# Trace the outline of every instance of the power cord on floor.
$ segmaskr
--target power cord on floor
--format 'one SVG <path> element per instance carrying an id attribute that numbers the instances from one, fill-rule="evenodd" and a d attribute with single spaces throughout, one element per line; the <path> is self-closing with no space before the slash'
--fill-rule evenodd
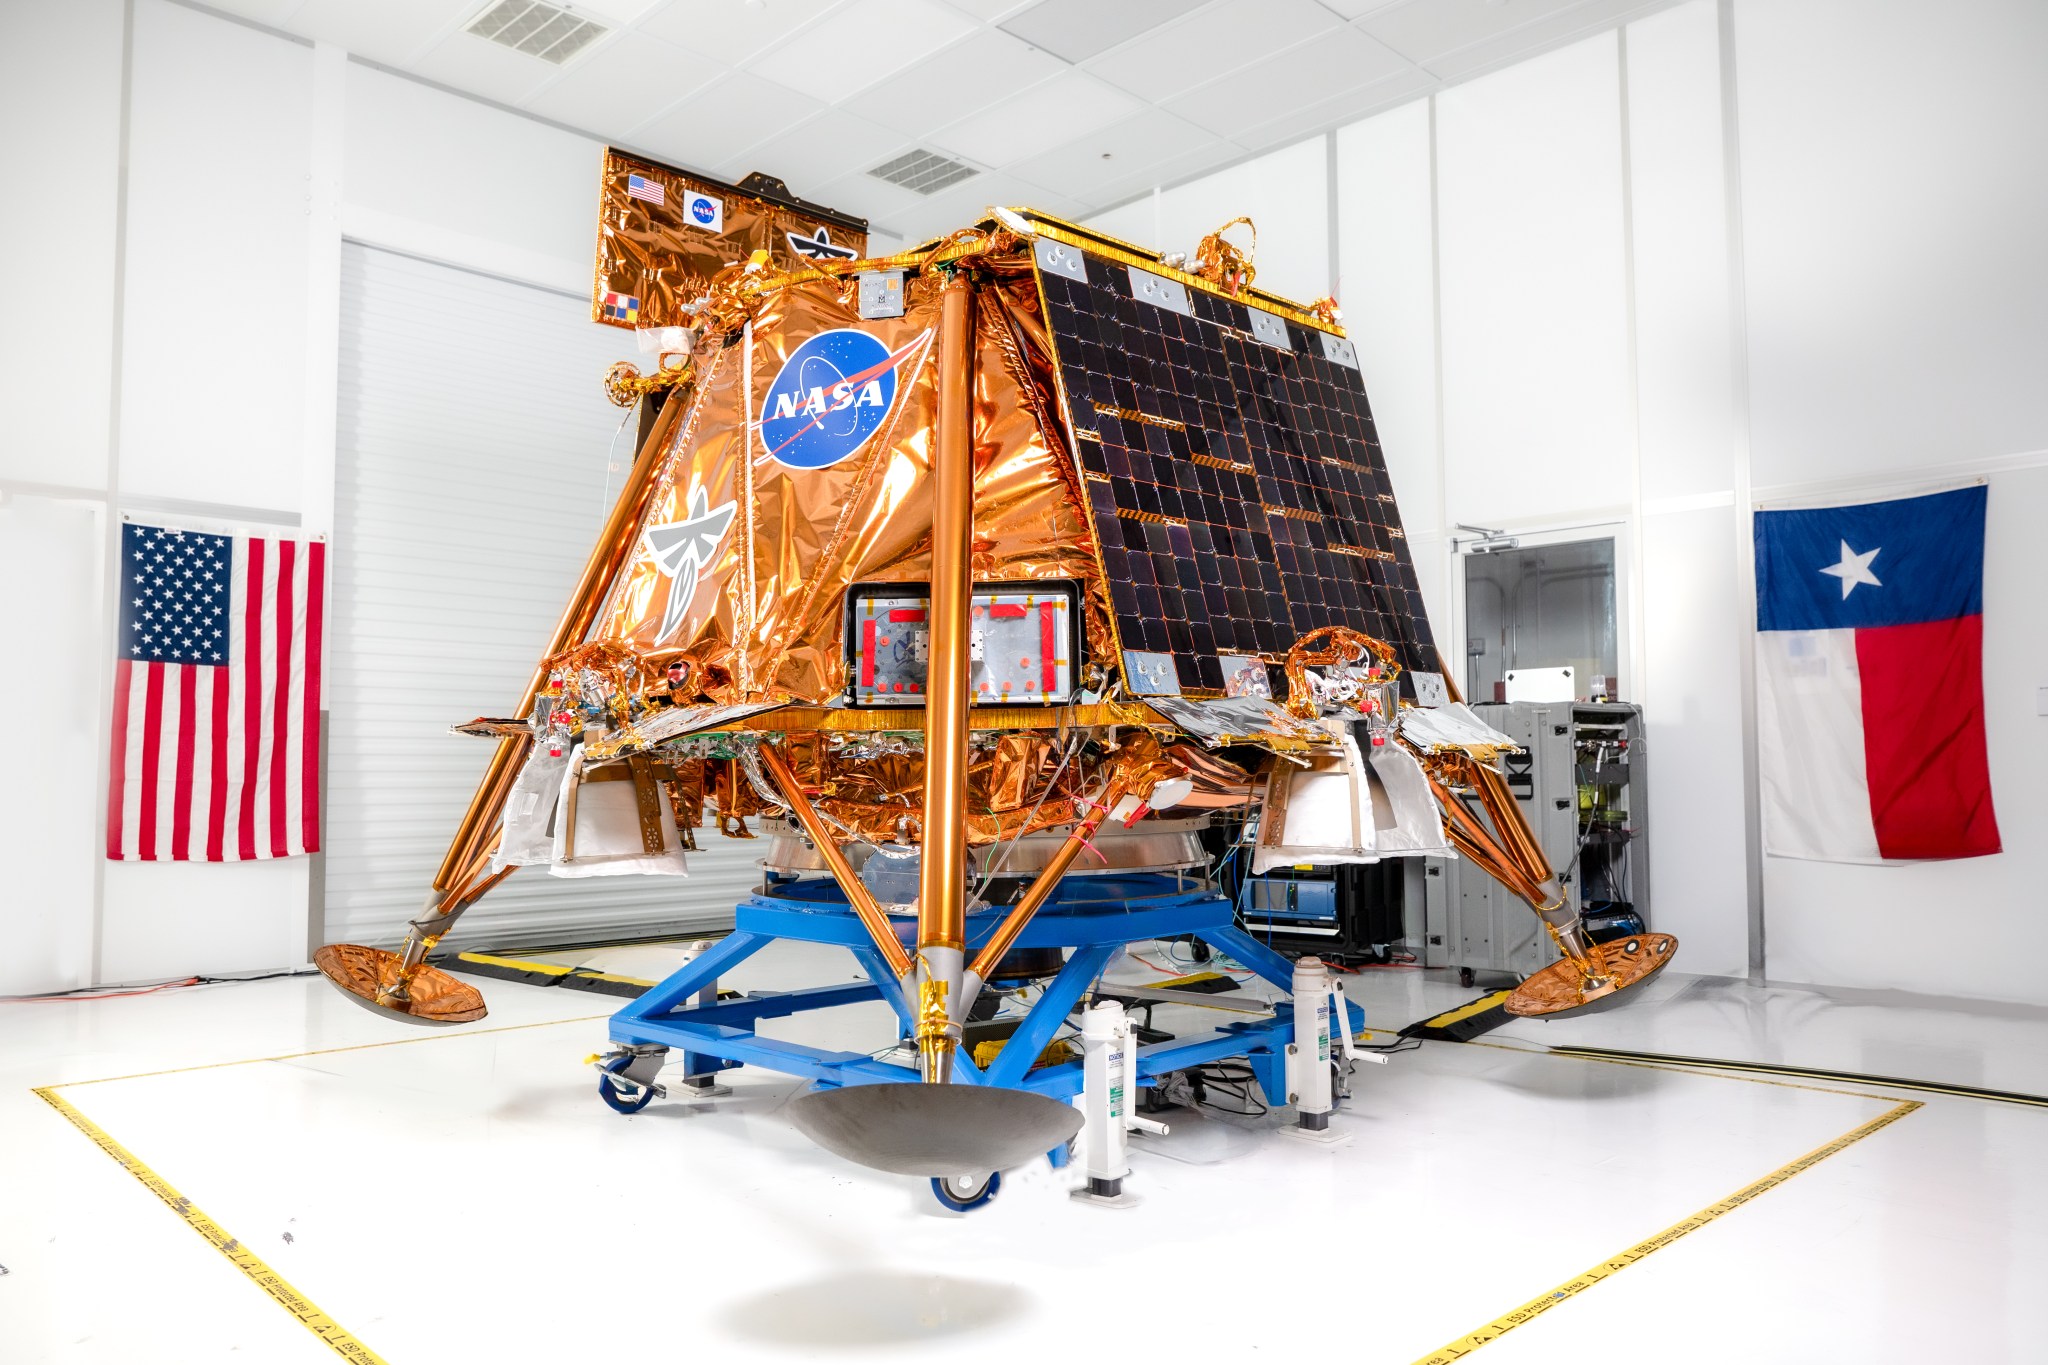
<path id="1" fill-rule="evenodd" d="M 135 997 L 172 990 L 201 986 L 244 983 L 267 980 L 314 975 L 317 969 L 307 968 L 237 976 L 198 975 L 116 991 L 105 991 L 98 988 L 82 988 L 66 991 L 0 997 L 0 1004 L 28 1003 L 78 1002 Z"/>

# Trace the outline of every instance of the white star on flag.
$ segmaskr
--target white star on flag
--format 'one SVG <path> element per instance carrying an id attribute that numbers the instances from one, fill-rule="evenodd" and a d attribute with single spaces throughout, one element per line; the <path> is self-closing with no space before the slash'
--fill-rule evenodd
<path id="1" fill-rule="evenodd" d="M 1881 546 L 1860 554 L 1853 551 L 1845 539 L 1840 544 L 1840 563 L 1823 567 L 1818 572 L 1838 576 L 1842 585 L 1842 598 L 1846 600 L 1858 584 L 1882 586 L 1881 582 L 1870 570 L 1871 561 L 1883 550 Z"/>

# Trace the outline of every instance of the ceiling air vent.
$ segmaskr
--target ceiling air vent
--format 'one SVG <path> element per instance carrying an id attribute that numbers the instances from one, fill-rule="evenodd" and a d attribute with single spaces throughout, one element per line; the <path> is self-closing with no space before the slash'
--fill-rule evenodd
<path id="1" fill-rule="evenodd" d="M 609 30 L 603 25 L 538 0 L 501 0 L 487 8 L 467 26 L 467 32 L 558 65 L 564 62 Z"/>
<path id="2" fill-rule="evenodd" d="M 924 195 L 929 195 L 979 173 L 974 168 L 927 150 L 917 149 L 892 159 L 868 172 L 872 176 Z"/>

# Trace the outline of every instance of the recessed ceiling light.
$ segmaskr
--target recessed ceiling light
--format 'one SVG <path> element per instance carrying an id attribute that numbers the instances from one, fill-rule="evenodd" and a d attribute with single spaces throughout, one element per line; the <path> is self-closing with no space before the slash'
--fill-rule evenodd
<path id="1" fill-rule="evenodd" d="M 500 0 L 489 6 L 466 26 L 467 32 L 559 66 L 608 31 L 607 27 L 541 0 Z"/>

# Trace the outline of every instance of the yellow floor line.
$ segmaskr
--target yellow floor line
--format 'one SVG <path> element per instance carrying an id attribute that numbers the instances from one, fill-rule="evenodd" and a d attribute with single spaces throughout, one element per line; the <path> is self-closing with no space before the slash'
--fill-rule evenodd
<path id="1" fill-rule="evenodd" d="M 349 1361 L 389 1365 L 381 1357 L 322 1311 L 245 1245 L 233 1237 L 160 1176 L 49 1087 L 37 1087 L 35 1092 L 180 1216 L 182 1220 L 337 1355 Z"/>
<path id="2" fill-rule="evenodd" d="M 242 1059 L 60 1083 L 52 1088 L 62 1089 L 271 1062 L 285 1062 L 310 1057 L 417 1044 L 430 1041 L 441 1041 L 576 1023 L 585 1023 L 609 1019 L 611 1015 L 601 1014 L 525 1024 L 479 1029 L 437 1029 L 414 1036 L 379 1042 L 310 1050 L 296 1053 Z"/>
<path id="3" fill-rule="evenodd" d="M 1464 1357 L 1745 1204 L 1821 1162 L 1925 1106 L 1923 1102 L 1747 1076 L 1726 1075 L 1719 1078 L 1895 1103 L 1889 1111 L 1788 1163 L 1721 1200 L 1616 1255 L 1602 1261 L 1568 1281 L 1415 1361 L 1413 1365 L 1447 1365 Z M 1555 1056 L 1568 1060 L 1595 1061 L 1698 1076 L 1712 1073 L 1631 1061 L 1550 1053 L 1505 1044 L 1469 1044 L 1540 1056 Z"/>

